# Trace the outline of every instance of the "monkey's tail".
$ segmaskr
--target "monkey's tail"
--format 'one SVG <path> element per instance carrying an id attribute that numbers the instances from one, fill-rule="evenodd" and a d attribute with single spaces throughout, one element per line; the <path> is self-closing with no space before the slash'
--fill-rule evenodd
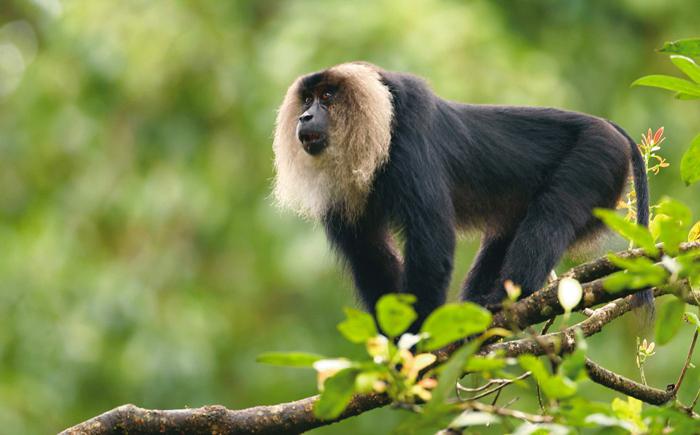
<path id="1" fill-rule="evenodd" d="M 626 138 L 631 148 L 632 172 L 637 203 L 637 223 L 646 227 L 649 225 L 649 195 L 648 182 L 646 174 L 646 166 L 644 162 L 643 157 L 635 141 L 619 126 L 611 121 L 608 121 L 622 136 Z M 633 298 L 636 305 L 642 308 L 643 312 L 643 324 L 648 325 L 653 324 L 655 313 L 652 289 L 646 289 L 634 294 Z"/>

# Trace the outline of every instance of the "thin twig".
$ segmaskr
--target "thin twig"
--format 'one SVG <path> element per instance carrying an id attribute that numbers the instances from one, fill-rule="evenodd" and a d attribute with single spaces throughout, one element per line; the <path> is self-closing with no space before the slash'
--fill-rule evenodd
<path id="1" fill-rule="evenodd" d="M 553 421 L 553 417 L 544 415 L 535 415 L 516 410 L 512 410 L 504 407 L 498 407 L 474 401 L 459 403 L 459 407 L 466 410 L 470 409 L 502 416 L 515 418 L 527 421 L 533 423 L 545 423 Z"/>
<path id="2" fill-rule="evenodd" d="M 699 389 L 696 394 L 692 402 L 689 406 L 689 410 L 692 412 L 695 407 L 697 403 L 700 398 L 700 389 Z"/>
<path id="3" fill-rule="evenodd" d="M 556 318 L 554 317 L 549 319 L 548 319 L 544 326 L 543 327 L 540 333 L 540 335 L 543 335 L 547 333 L 549 329 L 553 324 Z"/>
<path id="4" fill-rule="evenodd" d="M 496 394 L 493 399 L 491 403 L 492 406 L 495 406 L 503 390 L 504 389 L 499 389 L 496 393 Z"/>
<path id="5" fill-rule="evenodd" d="M 480 393 L 468 399 L 471 400 L 476 400 L 482 398 L 491 394 L 499 391 L 511 384 L 519 380 L 525 379 L 531 375 L 531 372 L 528 371 L 513 379 L 508 381 L 509 382 L 504 382 L 490 390 Z"/>
<path id="6" fill-rule="evenodd" d="M 696 327 L 687 355 L 686 360 L 682 368 L 681 372 L 677 381 L 674 387 L 674 395 L 678 393 L 679 390 L 688 368 L 691 362 L 691 360 L 697 340 L 698 336 L 698 329 Z"/>

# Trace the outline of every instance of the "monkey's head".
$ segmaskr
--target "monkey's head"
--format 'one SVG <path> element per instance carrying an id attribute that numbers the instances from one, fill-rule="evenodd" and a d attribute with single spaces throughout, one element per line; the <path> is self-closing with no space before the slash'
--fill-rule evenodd
<path id="1" fill-rule="evenodd" d="M 376 172 L 388 160 L 393 110 L 391 93 L 381 79 L 379 67 L 365 63 L 344 63 L 325 70 L 300 77 L 291 85 L 278 112 L 274 142 L 276 175 L 274 192 L 279 204 L 292 209 L 307 217 L 319 219 L 331 209 L 339 210 L 348 220 L 353 220 L 362 212 Z"/>

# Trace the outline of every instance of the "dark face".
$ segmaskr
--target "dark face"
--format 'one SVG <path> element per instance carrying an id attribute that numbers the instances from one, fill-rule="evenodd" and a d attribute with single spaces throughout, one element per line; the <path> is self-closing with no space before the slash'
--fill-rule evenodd
<path id="1" fill-rule="evenodd" d="M 313 156 L 320 154 L 328 146 L 328 138 L 330 123 L 330 118 L 329 111 L 337 92 L 337 86 L 330 83 L 320 74 L 315 74 L 303 80 L 300 93 L 300 97 L 302 101 L 303 112 L 299 119 L 297 126 L 297 136 L 306 152 Z"/>

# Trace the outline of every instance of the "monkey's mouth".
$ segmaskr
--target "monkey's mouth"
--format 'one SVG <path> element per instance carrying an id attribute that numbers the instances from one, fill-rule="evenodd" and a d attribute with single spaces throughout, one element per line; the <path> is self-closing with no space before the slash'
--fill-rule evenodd
<path id="1" fill-rule="evenodd" d="M 308 154 L 313 155 L 317 155 L 326 147 L 327 139 L 325 134 L 319 132 L 308 131 L 304 132 L 300 132 L 298 136 L 301 143 L 304 149 Z"/>

